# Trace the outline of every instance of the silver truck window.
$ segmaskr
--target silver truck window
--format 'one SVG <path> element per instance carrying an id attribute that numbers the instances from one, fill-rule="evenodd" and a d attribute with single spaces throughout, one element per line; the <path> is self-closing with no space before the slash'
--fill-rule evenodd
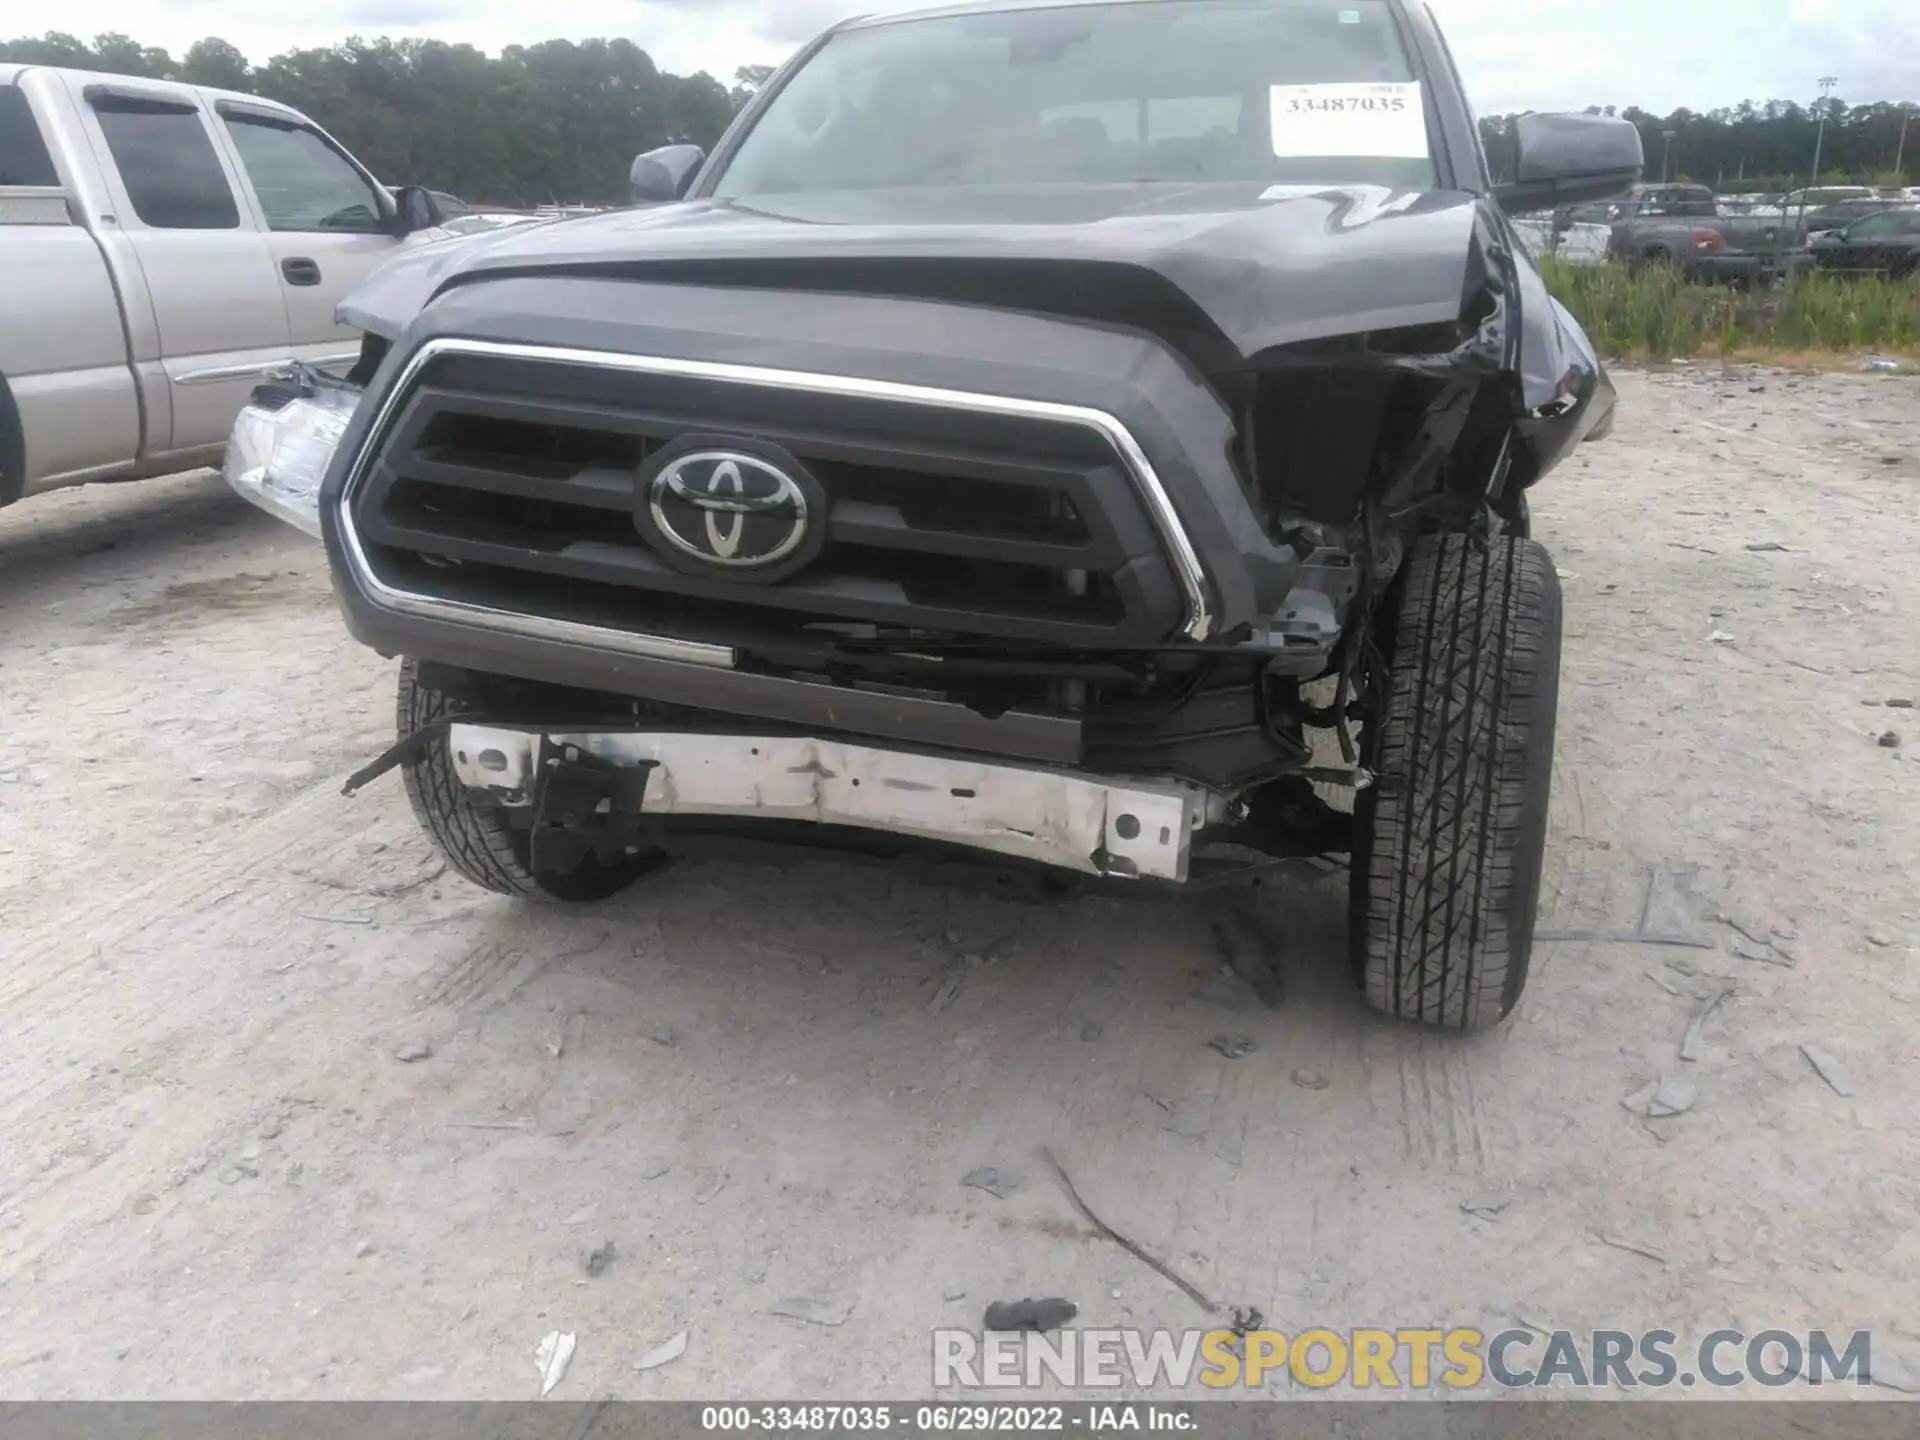
<path id="1" fill-rule="evenodd" d="M 99 123 L 139 221 L 150 227 L 172 229 L 236 229 L 240 224 L 238 205 L 198 110 L 111 96 L 99 96 L 92 100 Z"/>
<path id="2" fill-rule="evenodd" d="M 26 95 L 17 86 L 0 86 L 0 186 L 57 187 L 60 181 Z"/>
<path id="3" fill-rule="evenodd" d="M 828 191 L 1016 184 L 1241 183 L 1369 183 L 1431 189 L 1437 176 L 1427 144 L 1423 95 L 1390 8 L 1379 0 L 1126 0 L 1112 3 L 891 20 L 837 32 L 781 89 L 743 140 L 713 193 L 738 199 Z"/>
<path id="4" fill-rule="evenodd" d="M 253 187 L 270 230 L 297 232 L 321 231 L 379 233 L 386 227 L 374 187 L 355 167 L 314 131 L 231 114 L 225 120 Z"/>

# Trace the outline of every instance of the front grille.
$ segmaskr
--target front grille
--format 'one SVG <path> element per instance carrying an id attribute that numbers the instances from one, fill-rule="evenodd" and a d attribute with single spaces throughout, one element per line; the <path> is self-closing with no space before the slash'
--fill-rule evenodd
<path id="1" fill-rule="evenodd" d="M 427 363 L 352 499 L 355 528 L 383 582 L 411 593 L 612 628 L 738 645 L 845 623 L 1093 648 L 1161 641 L 1181 626 L 1184 599 L 1132 480 L 1104 436 L 1084 425 L 1049 417 L 985 414 L 936 405 L 452 350 Z M 819 479 L 828 497 L 825 546 L 803 569 L 773 584 L 672 568 L 646 541 L 636 523 L 639 468 L 663 445 L 690 437 L 774 442 Z"/>

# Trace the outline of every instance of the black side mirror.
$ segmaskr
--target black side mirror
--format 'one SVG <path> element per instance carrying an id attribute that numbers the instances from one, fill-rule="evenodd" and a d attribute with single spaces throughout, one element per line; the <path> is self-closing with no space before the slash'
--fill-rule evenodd
<path id="1" fill-rule="evenodd" d="M 666 203 L 682 199 L 707 157 L 701 146 L 690 144 L 673 144 L 644 153 L 634 159 L 630 173 L 631 196 L 636 204 Z"/>
<path id="2" fill-rule="evenodd" d="M 1639 181 L 1645 164 L 1640 134 L 1632 123 L 1611 116 L 1578 114 L 1524 114 L 1515 121 L 1516 166 L 1514 182 L 1496 188 L 1497 201 L 1510 213 L 1522 213 L 1540 208 L 1608 198 L 1625 192 Z"/>
<path id="3" fill-rule="evenodd" d="M 444 219 L 440 206 L 429 190 L 420 186 L 401 186 L 393 192 L 396 213 L 394 223 L 395 234 L 401 237 L 440 226 Z"/>

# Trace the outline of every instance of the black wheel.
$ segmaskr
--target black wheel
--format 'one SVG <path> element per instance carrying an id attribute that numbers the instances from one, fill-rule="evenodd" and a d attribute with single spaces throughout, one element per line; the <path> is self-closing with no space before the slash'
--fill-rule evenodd
<path id="1" fill-rule="evenodd" d="M 418 821 L 455 871 L 479 886 L 502 894 L 551 901 L 581 903 L 608 899 L 663 862 L 661 851 L 605 856 L 590 852 L 564 872 L 535 872 L 530 862 L 530 831 L 512 823 L 505 808 L 476 802 L 458 781 L 445 739 L 434 741 L 421 759 L 404 767 L 405 790 Z M 466 709 L 458 700 L 419 681 L 416 661 L 406 658 L 400 668 L 395 720 L 402 736 Z"/>
<path id="2" fill-rule="evenodd" d="M 1378 780 L 1359 797 L 1350 891 L 1351 951 L 1359 981 L 1374 1008 L 1410 1020 L 1464 1032 L 1498 1024 L 1516 1005 L 1527 977 L 1545 851 L 1563 614 L 1559 580 L 1546 550 L 1531 540 L 1504 535 L 1484 547 L 1462 536 L 1419 540 L 1402 571 L 1384 639 L 1389 663 L 1384 719 L 1370 728 L 1367 764 Z"/>

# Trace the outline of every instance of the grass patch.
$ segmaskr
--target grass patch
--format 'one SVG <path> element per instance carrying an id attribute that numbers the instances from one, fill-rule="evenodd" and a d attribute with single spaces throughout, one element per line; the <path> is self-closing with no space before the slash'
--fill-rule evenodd
<path id="1" fill-rule="evenodd" d="M 1657 360 L 1700 357 L 1751 358 L 1818 352 L 1840 357 L 1861 352 L 1920 355 L 1920 279 L 1845 278 L 1815 273 L 1798 275 L 1776 287 L 1744 292 L 1721 286 L 1686 283 L 1671 267 L 1649 266 L 1634 270 L 1623 264 L 1574 265 L 1548 257 L 1540 265 L 1551 291 L 1576 316 L 1596 346 L 1610 358 Z"/>

